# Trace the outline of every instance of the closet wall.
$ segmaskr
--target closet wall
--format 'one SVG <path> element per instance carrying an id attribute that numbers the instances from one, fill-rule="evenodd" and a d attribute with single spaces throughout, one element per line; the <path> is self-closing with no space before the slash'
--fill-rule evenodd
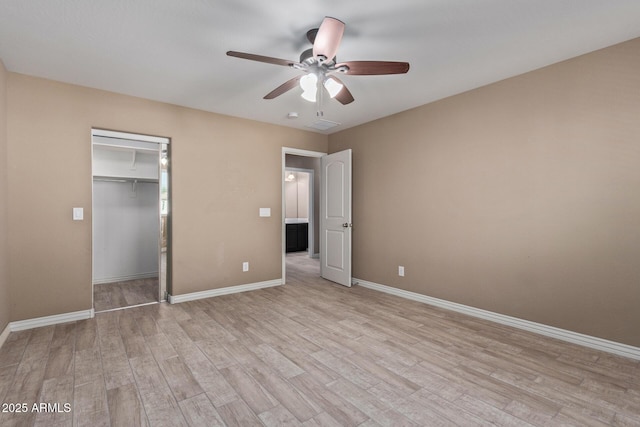
<path id="1" fill-rule="evenodd" d="M 146 182 L 113 182 L 94 180 L 94 208 L 93 212 L 94 230 L 94 250 L 93 283 L 106 283 L 158 276 L 158 259 L 159 253 L 158 232 L 159 228 L 158 209 L 158 183 Z"/>
<path id="2" fill-rule="evenodd" d="M 150 144 L 148 148 L 143 147 L 126 148 L 95 144 L 101 137 L 94 137 L 93 162 L 93 284 L 107 283 L 159 276 L 159 203 L 158 158 L 157 144 Z M 126 141 L 122 144 L 131 144 Z"/>

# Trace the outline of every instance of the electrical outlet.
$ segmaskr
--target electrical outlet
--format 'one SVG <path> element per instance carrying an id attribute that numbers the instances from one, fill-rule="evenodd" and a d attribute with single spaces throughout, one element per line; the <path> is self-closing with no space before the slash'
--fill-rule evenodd
<path id="1" fill-rule="evenodd" d="M 398 275 L 400 276 L 404 276 L 405 274 L 404 266 L 399 266 L 398 269 Z"/>
<path id="2" fill-rule="evenodd" d="M 243 262 L 242 267 L 243 272 L 248 272 L 249 270 L 249 262 Z"/>

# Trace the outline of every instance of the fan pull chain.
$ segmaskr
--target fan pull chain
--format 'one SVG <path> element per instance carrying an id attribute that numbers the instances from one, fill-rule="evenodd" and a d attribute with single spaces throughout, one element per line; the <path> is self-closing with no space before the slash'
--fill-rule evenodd
<path id="1" fill-rule="evenodd" d="M 317 117 L 323 117 L 324 113 L 323 114 L 322 107 L 323 95 L 324 89 L 321 82 L 320 83 L 321 79 L 318 79 L 318 84 L 319 88 L 317 92 L 317 111 L 316 113 Z"/>

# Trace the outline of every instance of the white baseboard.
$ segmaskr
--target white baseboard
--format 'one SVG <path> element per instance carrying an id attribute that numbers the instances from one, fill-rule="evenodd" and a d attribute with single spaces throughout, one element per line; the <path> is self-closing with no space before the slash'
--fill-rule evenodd
<path id="1" fill-rule="evenodd" d="M 68 322 L 93 318 L 95 314 L 93 307 L 92 309 L 54 315 L 18 321 L 10 322 L 9 327 L 10 331 L 12 332 L 35 328 L 44 326 L 48 326 Z"/>
<path id="2" fill-rule="evenodd" d="M 11 331 L 10 327 L 10 323 L 6 325 L 6 326 L 0 335 L 0 349 L 8 337 Z"/>
<path id="3" fill-rule="evenodd" d="M 125 281 L 145 279 L 152 278 L 159 278 L 159 271 L 153 272 L 148 272 L 130 275 L 113 277 L 96 279 L 92 281 L 94 285 L 98 284 L 102 284 L 120 282 Z"/>
<path id="4" fill-rule="evenodd" d="M 546 336 L 598 350 L 630 358 L 640 361 L 640 348 L 583 334 L 509 316 L 448 301 L 392 287 L 354 278 L 353 283 L 357 285 L 393 295 L 476 317 Z"/>
<path id="5" fill-rule="evenodd" d="M 173 296 L 169 295 L 168 302 L 172 304 L 195 300 L 224 295 L 249 291 L 270 287 L 282 285 L 282 279 L 275 279 L 275 280 L 259 282 L 255 283 L 221 288 L 198 292 Z"/>

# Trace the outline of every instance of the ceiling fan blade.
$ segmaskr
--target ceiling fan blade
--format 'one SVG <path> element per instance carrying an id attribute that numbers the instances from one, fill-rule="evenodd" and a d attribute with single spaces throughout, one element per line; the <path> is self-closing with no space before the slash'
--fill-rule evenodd
<path id="1" fill-rule="evenodd" d="M 329 61 L 334 58 L 341 41 L 344 32 L 345 24 L 341 21 L 337 19 L 329 17 L 325 17 L 317 32 L 313 46 L 313 53 L 314 57 L 323 56 Z"/>
<path id="2" fill-rule="evenodd" d="M 269 94 L 265 95 L 263 99 L 273 99 L 292 89 L 298 85 L 300 80 L 302 76 L 297 76 L 287 81 L 269 93 Z"/>
<path id="3" fill-rule="evenodd" d="M 350 75 L 375 75 L 398 74 L 407 73 L 410 67 L 410 64 L 406 62 L 378 61 L 350 61 L 342 63 L 336 64 L 334 68 L 339 69 L 342 65 L 349 68 L 343 73 Z"/>
<path id="4" fill-rule="evenodd" d="M 332 75 L 331 78 L 332 79 L 343 86 L 342 88 L 334 98 L 344 105 L 348 104 L 354 101 L 354 97 L 353 96 L 344 83 L 334 75 Z"/>
<path id="5" fill-rule="evenodd" d="M 253 54 L 233 51 L 228 51 L 227 54 L 229 56 L 261 62 L 268 63 L 276 65 L 291 66 L 298 62 L 288 60 L 271 57 Z"/>

